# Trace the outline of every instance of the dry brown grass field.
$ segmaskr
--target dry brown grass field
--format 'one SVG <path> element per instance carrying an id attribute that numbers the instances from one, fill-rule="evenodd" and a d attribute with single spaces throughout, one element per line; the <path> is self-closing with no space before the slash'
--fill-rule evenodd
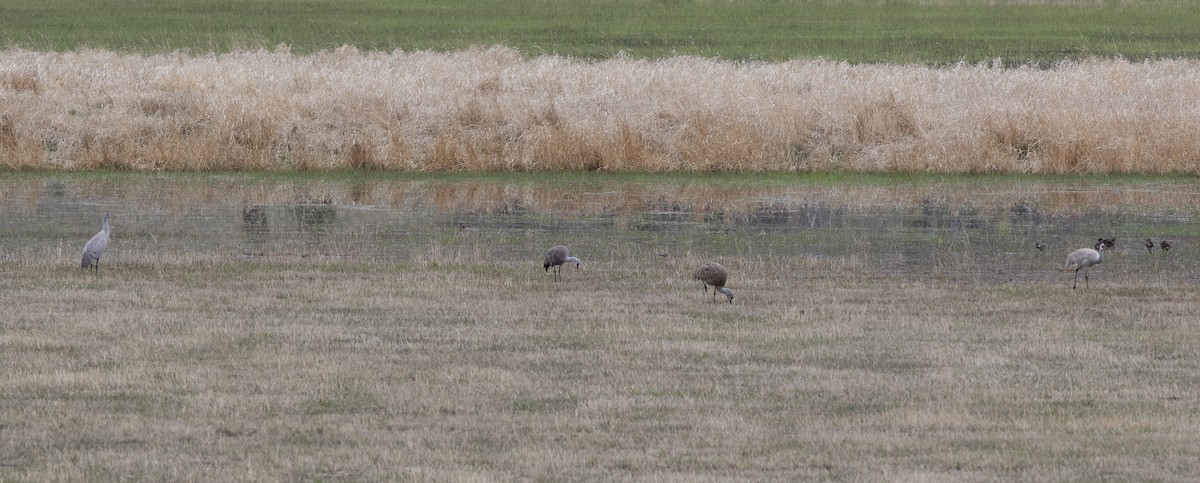
<path id="1" fill-rule="evenodd" d="M 541 270 L 538 253 L 525 260 L 497 261 L 446 248 L 387 267 L 326 263 L 245 264 L 183 255 L 124 259 L 90 275 L 56 261 L 8 257 L 0 283 L 3 318 L 0 429 L 0 480 L 232 480 L 425 479 L 443 481 L 627 479 L 700 480 L 712 479 L 945 481 L 1192 480 L 1200 476 L 1199 295 L 1193 285 L 1122 286 L 1096 277 L 1090 290 L 1069 290 L 1065 274 L 1052 284 L 962 286 L 905 280 L 858 266 L 828 267 L 813 258 L 746 256 L 721 259 L 733 273 L 734 304 L 710 304 L 687 274 L 706 259 L 691 254 L 638 264 L 592 256 L 581 271 L 568 267 L 557 285 Z"/>
<path id="2" fill-rule="evenodd" d="M 201 55 L 180 54 L 147 55 L 94 51 L 64 53 L 0 50 L 0 167 L 12 169 L 273 170 L 348 168 L 401 170 L 812 171 L 999 173 L 1200 173 L 1200 120 L 1193 101 L 1200 97 L 1200 63 L 1193 60 L 1063 62 L 1050 68 L 992 65 L 933 67 L 905 65 L 859 65 L 822 61 L 763 63 L 677 57 L 654 61 L 624 58 L 588 62 L 553 56 L 527 58 L 504 46 L 449 53 L 362 51 L 348 47 L 304 56 L 280 50 Z"/>
<path id="3" fill-rule="evenodd" d="M 1191 481 L 1200 476 L 1200 299 L 1196 276 L 1195 187 L 1176 178 L 1044 177 L 934 177 L 880 182 L 877 176 L 722 176 L 374 174 L 12 173 L 0 181 L 0 411 L 0 480 L 421 480 L 444 481 L 555 480 Z M 1066 252 L 1093 241 L 1097 231 L 1120 242 L 1078 291 L 1061 267 Z M 689 274 L 707 260 L 730 268 L 734 304 L 713 304 Z M 112 246 L 95 274 L 79 269 L 79 249 L 100 225 L 99 211 L 112 211 Z M 545 248 L 563 242 L 584 260 L 583 270 L 567 267 L 559 284 L 540 266 Z M 1174 251 L 1147 253 L 1137 242 L 1147 236 L 1172 239 Z M 1052 247 L 1041 253 L 1031 243 L 1043 236 Z"/>

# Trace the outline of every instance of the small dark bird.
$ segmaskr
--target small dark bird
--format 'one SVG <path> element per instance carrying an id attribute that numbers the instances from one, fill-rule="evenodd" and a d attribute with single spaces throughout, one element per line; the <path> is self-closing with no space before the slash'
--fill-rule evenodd
<path id="1" fill-rule="evenodd" d="M 701 281 L 706 295 L 708 286 L 712 285 L 714 289 L 713 294 L 713 303 L 716 302 L 716 294 L 719 292 L 726 296 L 728 303 L 732 304 L 734 295 L 732 290 L 725 287 L 728 279 L 728 272 L 724 266 L 714 262 L 710 262 L 703 265 L 693 272 L 692 279 Z"/>
<path id="2" fill-rule="evenodd" d="M 1101 263 L 1102 261 L 1105 247 L 1104 243 L 1098 242 L 1095 249 L 1082 248 L 1074 251 L 1069 254 L 1066 260 L 1066 268 L 1070 269 L 1074 267 L 1075 274 L 1073 286 L 1074 290 L 1077 286 L 1077 280 L 1080 269 L 1089 269 L 1084 271 L 1085 279 L 1085 287 L 1088 287 L 1088 272 L 1090 272 L 1090 267 Z"/>
<path id="3" fill-rule="evenodd" d="M 1044 251 L 1047 246 L 1045 242 L 1043 241 L 1040 241 L 1036 242 L 1035 247 L 1040 251 Z"/>
<path id="4" fill-rule="evenodd" d="M 1152 252 L 1153 249 L 1155 245 L 1155 243 L 1149 238 L 1145 240 L 1144 245 L 1148 251 L 1148 252 Z"/>
<path id="5" fill-rule="evenodd" d="M 98 266 L 101 257 L 106 250 L 109 239 L 110 230 L 109 225 L 109 215 L 105 213 L 103 219 L 102 227 L 100 231 L 91 238 L 85 245 L 82 256 L 81 265 L 83 269 L 91 269 L 98 272 Z"/>
<path id="6" fill-rule="evenodd" d="M 555 277 L 556 282 L 560 279 L 561 267 L 566 263 L 573 263 L 579 269 L 581 264 L 581 260 L 575 257 L 570 255 L 567 247 L 559 245 L 550 248 L 546 254 L 544 261 L 544 269 L 548 272 L 550 267 L 556 268 Z"/>
<path id="7" fill-rule="evenodd" d="M 1099 238 L 1098 241 L 1104 244 L 1106 248 L 1111 248 L 1115 247 L 1115 237 L 1107 239 L 1102 238 Z"/>
<path id="8" fill-rule="evenodd" d="M 1165 251 L 1169 251 L 1171 247 L 1171 245 L 1165 240 L 1160 241 L 1160 246 L 1161 250 Z"/>

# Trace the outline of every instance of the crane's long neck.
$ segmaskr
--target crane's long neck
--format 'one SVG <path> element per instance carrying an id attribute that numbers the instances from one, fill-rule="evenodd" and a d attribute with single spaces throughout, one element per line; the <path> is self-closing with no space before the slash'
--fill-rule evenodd
<path id="1" fill-rule="evenodd" d="M 105 234 L 109 234 L 110 230 L 109 221 L 109 215 L 106 213 L 104 216 L 103 221 L 102 230 Z"/>
<path id="2" fill-rule="evenodd" d="M 566 258 L 564 263 L 576 264 L 577 269 L 581 263 L 581 260 L 576 257 L 572 256 Z"/>
<path id="3" fill-rule="evenodd" d="M 714 287 L 716 291 L 726 295 L 728 303 L 732 303 L 733 297 L 734 297 L 733 292 L 731 289 L 724 287 Z"/>

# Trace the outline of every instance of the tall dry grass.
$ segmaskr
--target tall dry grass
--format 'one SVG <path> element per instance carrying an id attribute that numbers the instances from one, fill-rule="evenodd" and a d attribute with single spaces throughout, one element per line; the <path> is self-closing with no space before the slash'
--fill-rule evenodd
<path id="1" fill-rule="evenodd" d="M 222 55 L 140 55 L 98 51 L 62 53 L 0 50 L 0 166 L 8 168 L 177 170 L 351 168 L 409 170 L 822 171 L 826 170 L 1045 173 L 1200 173 L 1200 62 L 1189 60 L 1068 62 L 1046 69 L 1024 66 L 968 65 L 940 68 L 906 65 L 859 65 L 813 60 L 772 63 L 744 63 L 685 57 L 654 61 L 619 58 L 590 63 L 552 55 L 529 59 L 504 46 L 449 53 L 360 51 L 350 47 L 299 56 L 282 47 L 273 52 L 251 51 Z"/>

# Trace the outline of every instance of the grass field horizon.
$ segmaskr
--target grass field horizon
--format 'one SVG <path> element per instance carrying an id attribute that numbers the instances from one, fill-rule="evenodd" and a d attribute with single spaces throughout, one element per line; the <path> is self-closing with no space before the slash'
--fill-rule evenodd
<path id="1" fill-rule="evenodd" d="M 112 50 L 124 53 L 159 54 L 181 51 L 195 55 L 275 48 L 283 43 L 296 53 L 310 54 L 347 45 L 363 50 L 456 52 L 483 45 L 507 44 L 527 57 L 553 55 L 592 60 L 609 59 L 620 55 L 651 60 L 680 56 L 775 62 L 822 59 L 858 63 L 890 63 L 934 65 L 987 62 L 999 59 L 1011 65 L 1031 64 L 1052 65 L 1061 61 L 1119 57 L 1136 61 L 1200 57 L 1200 36 L 1193 27 L 1200 16 L 1200 5 L 1182 0 L 910 0 L 660 1 L 622 0 L 481 2 L 477 1 L 445 2 L 360 0 L 330 3 L 308 0 L 233 2 L 222 0 L 200 0 L 186 3 L 119 0 L 83 3 L 61 0 L 11 0 L 0 8 L 0 47 L 49 51 Z"/>

